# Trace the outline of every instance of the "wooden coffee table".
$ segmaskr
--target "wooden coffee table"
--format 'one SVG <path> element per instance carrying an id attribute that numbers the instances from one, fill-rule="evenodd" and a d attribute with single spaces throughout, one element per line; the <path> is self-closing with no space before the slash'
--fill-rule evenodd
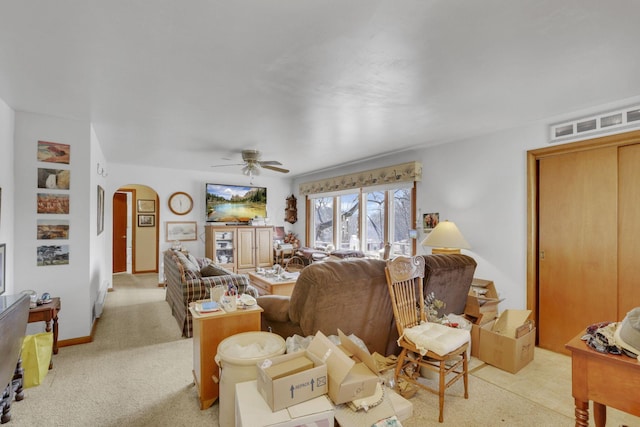
<path id="1" fill-rule="evenodd" d="M 249 272 L 248 274 L 252 285 L 256 288 L 261 295 L 269 294 L 274 295 L 279 295 L 290 296 L 295 286 L 299 273 L 286 273 L 293 276 L 291 279 L 280 279 L 273 276 L 269 277 L 263 274 L 258 274 L 254 272 Z"/>

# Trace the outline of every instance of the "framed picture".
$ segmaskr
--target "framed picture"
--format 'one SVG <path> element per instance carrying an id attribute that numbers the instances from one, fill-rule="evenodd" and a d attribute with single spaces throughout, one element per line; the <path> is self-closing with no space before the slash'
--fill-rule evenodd
<path id="1" fill-rule="evenodd" d="M 6 287 L 5 283 L 6 275 L 5 273 L 6 269 L 6 244 L 2 243 L 4 244 L 0 244 L 0 295 L 2 295 L 5 291 Z"/>
<path id="2" fill-rule="evenodd" d="M 103 232 L 104 228 L 104 189 L 99 185 L 97 185 L 97 235 L 99 235 Z"/>
<path id="3" fill-rule="evenodd" d="M 37 181 L 38 188 L 49 189 L 56 189 L 69 190 L 70 186 L 70 170 L 38 168 Z"/>
<path id="4" fill-rule="evenodd" d="M 155 215 L 138 215 L 138 226 L 141 227 L 154 227 L 155 225 Z"/>
<path id="5" fill-rule="evenodd" d="M 139 213 L 155 213 L 155 200 L 149 200 L 141 199 L 137 201 L 137 209 Z"/>
<path id="6" fill-rule="evenodd" d="M 423 215 L 423 228 L 424 232 L 430 232 L 439 222 L 439 213 L 427 213 Z"/>
<path id="7" fill-rule="evenodd" d="M 69 214 L 69 194 L 60 194 L 38 193 L 37 196 L 37 213 L 42 214 Z"/>
<path id="8" fill-rule="evenodd" d="M 70 164 L 70 145 L 52 142 L 42 141 L 38 141 L 37 160 L 41 162 L 45 162 L 66 164 Z"/>
<path id="9" fill-rule="evenodd" d="M 37 247 L 37 266 L 44 266 L 65 265 L 69 264 L 69 245 L 45 245 Z"/>
<path id="10" fill-rule="evenodd" d="M 69 238 L 69 220 L 49 220 L 37 219 L 37 239 L 39 240 L 56 239 L 65 240 Z"/>
<path id="11" fill-rule="evenodd" d="M 166 222 L 166 241 L 190 241 L 197 240 L 197 224 L 194 220 L 189 222 Z"/>

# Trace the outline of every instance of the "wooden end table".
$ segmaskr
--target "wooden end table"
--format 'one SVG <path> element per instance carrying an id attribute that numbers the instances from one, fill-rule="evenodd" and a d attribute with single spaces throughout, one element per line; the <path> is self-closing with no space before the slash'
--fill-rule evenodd
<path id="1" fill-rule="evenodd" d="M 49 303 L 43 304 L 29 309 L 28 323 L 40 322 L 42 321 L 46 323 L 45 331 L 50 333 L 53 329 L 53 342 L 52 354 L 58 354 L 58 313 L 61 308 L 60 297 L 53 297 Z M 53 358 L 50 362 L 49 369 L 52 369 L 53 365 Z M 53 323 L 53 327 L 52 329 L 52 321 Z"/>
<path id="2" fill-rule="evenodd" d="M 640 363 L 637 359 L 622 355 L 616 355 L 601 353 L 594 350 L 580 339 L 583 334 L 579 334 L 564 346 L 571 351 L 572 363 L 572 392 L 575 402 L 575 427 L 589 427 L 589 401 L 593 400 L 594 414 L 594 420 L 596 427 L 604 427 L 606 423 L 606 407 L 609 406 L 636 416 L 640 416 L 640 401 L 638 397 L 638 384 L 640 384 Z"/>
<path id="3" fill-rule="evenodd" d="M 215 361 L 218 345 L 227 337 L 243 332 L 261 331 L 261 314 L 264 310 L 257 305 L 252 307 L 241 309 L 231 312 L 220 311 L 209 313 L 200 313 L 194 309 L 195 303 L 191 303 L 189 308 L 193 319 L 193 374 L 200 401 L 200 409 L 208 409 L 219 397 L 219 370 Z"/>
<path id="4" fill-rule="evenodd" d="M 260 295 L 278 295 L 291 296 L 297 280 L 299 273 L 286 273 L 296 276 L 291 279 L 283 280 L 278 279 L 275 277 L 269 277 L 252 272 L 249 272 L 248 275 L 253 286 L 257 288 Z"/>

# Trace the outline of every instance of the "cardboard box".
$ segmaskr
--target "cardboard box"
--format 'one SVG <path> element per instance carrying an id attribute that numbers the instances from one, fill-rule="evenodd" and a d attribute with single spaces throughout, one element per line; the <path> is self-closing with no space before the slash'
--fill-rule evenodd
<path id="1" fill-rule="evenodd" d="M 237 427 L 251 427 L 255 426 L 276 427 L 292 427 L 301 426 L 334 427 L 334 408 L 327 396 L 323 395 L 278 411 L 273 412 L 257 390 L 257 380 L 237 383 L 235 387 L 235 418 Z"/>
<path id="2" fill-rule="evenodd" d="M 477 326 L 479 333 L 479 341 L 478 358 L 486 363 L 512 373 L 516 373 L 530 362 L 534 358 L 535 338 L 535 328 L 532 322 L 528 321 L 531 310 L 505 310 L 496 320 L 481 326 Z M 516 339 L 516 332 L 522 325 L 526 327 L 520 329 L 521 336 Z"/>
<path id="3" fill-rule="evenodd" d="M 464 314 L 477 319 L 474 323 L 479 324 L 486 323 L 496 317 L 498 310 L 498 304 L 505 299 L 500 299 L 493 282 L 488 280 L 474 278 L 468 294 Z"/>
<path id="4" fill-rule="evenodd" d="M 329 381 L 328 393 L 333 403 L 339 404 L 370 396 L 374 393 L 378 379 L 377 365 L 373 356 L 349 339 L 342 331 L 338 330 L 341 346 L 337 346 L 326 337 L 319 330 L 307 349 L 307 351 L 319 357 L 326 363 Z"/>
<path id="5" fill-rule="evenodd" d="M 257 388 L 259 393 L 274 412 L 317 397 L 327 393 L 328 387 L 327 367 L 321 359 L 308 351 L 301 350 L 297 352 L 281 355 L 257 363 Z M 289 375 L 276 375 L 278 378 L 272 378 L 268 372 L 279 374 L 289 370 Z M 307 359 L 314 363 L 309 369 L 300 370 L 300 366 L 309 366 Z M 279 369 L 282 364 L 284 369 Z"/>

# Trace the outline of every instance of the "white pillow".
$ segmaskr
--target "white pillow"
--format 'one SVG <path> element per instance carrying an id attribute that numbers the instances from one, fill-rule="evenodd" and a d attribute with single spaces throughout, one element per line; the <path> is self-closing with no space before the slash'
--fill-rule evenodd
<path id="1" fill-rule="evenodd" d="M 445 355 L 470 341 L 470 334 L 468 330 L 454 328 L 437 323 L 431 322 L 425 322 L 421 324 L 404 330 L 404 337 L 413 343 L 424 357 L 428 350 L 441 356 Z"/>

